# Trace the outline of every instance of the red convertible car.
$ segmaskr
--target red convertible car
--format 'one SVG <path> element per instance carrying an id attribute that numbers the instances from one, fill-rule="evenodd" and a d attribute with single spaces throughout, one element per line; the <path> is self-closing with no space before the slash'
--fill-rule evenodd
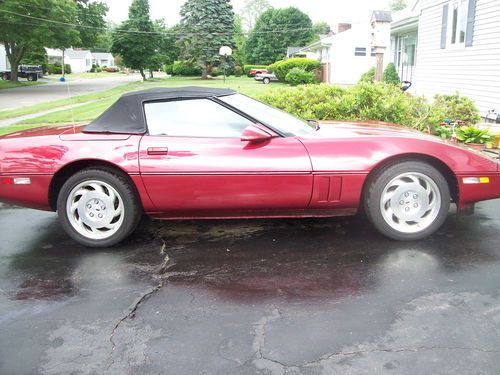
<path id="1" fill-rule="evenodd" d="M 287 217 L 324 217 L 355 214 L 362 209 L 380 233 L 397 240 L 418 240 L 435 232 L 445 220 L 451 201 L 461 209 L 469 209 L 475 202 L 500 197 L 500 174 L 498 161 L 472 150 L 398 126 L 340 123 L 315 126 L 231 90 L 185 87 L 172 89 L 156 89 L 125 94 L 96 120 L 85 126 L 39 128 L 0 137 L 0 201 L 38 209 L 57 211 L 63 228 L 75 240 L 87 246 L 111 246 L 126 238 L 135 228 L 143 213 L 162 219 Z"/>

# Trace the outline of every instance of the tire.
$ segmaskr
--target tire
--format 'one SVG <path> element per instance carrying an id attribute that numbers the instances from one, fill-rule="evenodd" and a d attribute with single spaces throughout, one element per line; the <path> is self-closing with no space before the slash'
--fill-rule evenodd
<path id="1" fill-rule="evenodd" d="M 142 216 L 142 209 L 135 190 L 126 177 L 112 170 L 89 168 L 72 175 L 63 185 L 58 195 L 57 206 L 58 215 L 63 228 L 70 237 L 82 245 L 89 247 L 110 247 L 122 241 L 134 231 Z"/>
<path id="2" fill-rule="evenodd" d="M 2 73 L 2 80 L 10 80 L 10 75 L 8 73 L 4 73 L 3 75 Z"/>
<path id="3" fill-rule="evenodd" d="M 369 220 L 380 233 L 392 239 L 403 241 L 410 241 L 423 239 L 437 231 L 445 221 L 450 207 L 450 192 L 448 184 L 443 175 L 434 167 L 426 163 L 418 161 L 403 161 L 387 166 L 376 172 L 367 182 L 364 199 L 364 209 Z"/>
<path id="4" fill-rule="evenodd" d="M 29 74 L 27 77 L 27 80 L 30 81 L 34 81 L 35 80 L 33 75 Z"/>
<path id="5" fill-rule="evenodd" d="M 270 78 L 266 77 L 263 79 L 263 83 L 265 84 L 269 84 L 270 82 Z"/>

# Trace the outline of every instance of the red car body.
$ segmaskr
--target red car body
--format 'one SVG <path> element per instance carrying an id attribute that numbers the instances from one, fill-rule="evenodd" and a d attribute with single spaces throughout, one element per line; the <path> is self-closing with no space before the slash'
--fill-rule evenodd
<path id="1" fill-rule="evenodd" d="M 307 216 L 329 216 L 353 214 L 358 210 L 365 178 L 377 165 L 390 159 L 417 156 L 440 163 L 452 172 L 457 182 L 457 205 L 463 207 L 475 202 L 500 197 L 500 175 L 497 162 L 480 154 L 429 136 L 395 126 L 348 123 L 325 123 L 315 136 L 308 137 L 277 137 L 264 144 L 250 144 L 237 139 L 214 138 L 192 139 L 156 137 L 145 135 L 111 134 L 90 134 L 81 132 L 83 126 L 71 126 L 33 129 L 0 137 L 0 201 L 43 210 L 55 210 L 55 203 L 50 190 L 57 188 L 56 178 L 68 171 L 94 163 L 109 164 L 126 172 L 134 182 L 145 212 L 151 215 L 164 218 Z M 463 177 L 489 177 L 489 184 L 463 184 Z M 169 152 L 165 155 L 149 155 L 146 149 L 166 147 Z M 14 185 L 11 180 L 17 177 L 31 178 L 30 185 Z"/>
<path id="2" fill-rule="evenodd" d="M 262 133 L 268 136 L 265 141 L 253 142 L 243 134 L 241 138 L 193 137 L 170 137 L 142 134 L 85 131 L 84 125 L 32 129 L 0 137 L 0 201 L 43 210 L 56 210 L 59 192 L 67 179 L 77 172 L 89 167 L 106 167 L 124 172 L 132 181 L 144 212 L 154 217 L 165 219 L 192 218 L 318 217 L 352 215 L 357 212 L 362 202 L 367 180 L 371 174 L 388 164 L 409 159 L 422 161 L 438 170 L 448 181 L 451 198 L 459 208 L 466 208 L 476 202 L 500 197 L 500 174 L 498 161 L 467 148 L 399 126 L 379 123 L 330 122 L 322 124 L 318 131 L 298 136 L 281 136 L 271 128 L 258 123 L 251 126 L 251 133 Z M 469 183 L 472 177 L 478 182 Z"/>

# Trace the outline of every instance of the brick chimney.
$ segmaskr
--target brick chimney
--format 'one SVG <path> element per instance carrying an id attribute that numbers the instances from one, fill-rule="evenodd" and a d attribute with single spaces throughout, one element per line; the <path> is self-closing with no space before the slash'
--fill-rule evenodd
<path id="1" fill-rule="evenodd" d="M 341 33 L 350 29 L 351 29 L 352 25 L 349 23 L 339 23 L 338 26 L 338 33 Z"/>

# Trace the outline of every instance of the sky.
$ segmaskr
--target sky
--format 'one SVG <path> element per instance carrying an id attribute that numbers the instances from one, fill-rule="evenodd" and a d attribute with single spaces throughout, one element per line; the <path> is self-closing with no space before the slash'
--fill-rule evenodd
<path id="1" fill-rule="evenodd" d="M 297 7 L 310 16 L 313 22 L 324 21 L 333 26 L 339 22 L 348 22 L 352 23 L 361 22 L 368 20 L 372 10 L 387 9 L 389 0 L 268 0 L 273 7 L 278 8 L 293 6 Z M 149 0 L 150 4 L 150 11 L 152 19 L 164 18 L 168 26 L 176 24 L 179 20 L 179 14 L 180 8 L 185 0 Z M 104 0 L 108 5 L 109 9 L 108 16 L 108 20 L 118 23 L 124 20 L 128 17 L 128 10 L 131 0 Z M 232 2 L 235 12 L 238 13 L 243 6 L 245 0 L 232 0 Z"/>

